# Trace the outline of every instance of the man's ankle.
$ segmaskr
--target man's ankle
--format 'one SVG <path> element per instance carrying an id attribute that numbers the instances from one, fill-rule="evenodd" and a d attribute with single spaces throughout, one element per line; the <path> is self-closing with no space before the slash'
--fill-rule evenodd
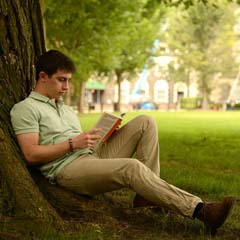
<path id="1" fill-rule="evenodd" d="M 195 219 L 201 209 L 203 208 L 204 204 L 205 203 L 201 202 L 197 204 L 194 211 L 192 216 L 193 218 L 194 219 Z"/>

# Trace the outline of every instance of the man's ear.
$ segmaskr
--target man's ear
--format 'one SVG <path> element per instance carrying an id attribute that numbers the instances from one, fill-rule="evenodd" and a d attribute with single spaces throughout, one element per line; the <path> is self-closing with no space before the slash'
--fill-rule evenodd
<path id="1" fill-rule="evenodd" d="M 48 78 L 48 74 L 43 71 L 42 70 L 39 74 L 39 80 L 43 82 L 46 82 Z"/>

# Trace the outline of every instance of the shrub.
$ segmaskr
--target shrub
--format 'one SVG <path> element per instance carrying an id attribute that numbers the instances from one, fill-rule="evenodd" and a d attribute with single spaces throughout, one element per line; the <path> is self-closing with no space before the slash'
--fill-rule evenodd
<path id="1" fill-rule="evenodd" d="M 202 97 L 185 97 L 187 98 L 182 98 L 181 101 L 181 108 L 186 109 L 194 109 L 201 108 L 202 104 Z"/>

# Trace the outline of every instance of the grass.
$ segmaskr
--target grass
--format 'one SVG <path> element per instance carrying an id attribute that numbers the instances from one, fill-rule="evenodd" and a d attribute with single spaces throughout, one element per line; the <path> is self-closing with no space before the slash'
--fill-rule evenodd
<path id="1" fill-rule="evenodd" d="M 239 175 L 240 169 L 240 112 L 158 112 L 152 111 L 150 112 L 133 112 L 127 113 L 123 124 L 140 114 L 146 114 L 151 116 L 156 119 L 159 131 L 159 140 L 161 151 L 160 155 L 161 163 L 161 177 L 170 183 L 184 189 L 205 199 L 217 200 L 226 195 L 234 195 L 239 199 L 239 193 L 240 179 Z M 93 113 L 80 116 L 80 121 L 85 130 L 89 129 L 93 127 L 100 114 Z M 226 228 L 232 229 L 233 233 L 236 229 L 240 230 L 238 201 Z M 188 234 L 183 239 L 191 239 L 191 230 L 186 230 L 184 234 Z M 196 224 L 184 219 L 183 226 L 186 223 L 191 226 Z M 168 239 L 182 239 L 182 234 L 175 238 L 170 238 L 168 230 L 167 233 Z M 197 236 L 194 236 L 194 239 L 205 239 L 206 235 Z M 164 232 L 158 233 L 158 237 Z M 229 239 L 226 235 L 225 238 L 218 239 Z M 238 239 L 236 236 L 230 239 Z M 173 227 L 171 231 L 176 232 Z M 164 222 L 159 225 L 163 226 Z"/>
<path id="2" fill-rule="evenodd" d="M 143 113 L 149 115 L 156 119 L 159 131 L 159 141 L 161 149 L 160 157 L 161 161 L 161 177 L 174 184 L 199 195 L 205 195 L 210 198 L 217 198 L 231 194 L 239 196 L 240 179 L 238 175 L 240 171 L 240 113 L 238 112 L 153 112 Z M 81 123 L 85 130 L 93 127 L 100 114 L 88 114 L 80 117 Z M 143 112 L 131 112 L 126 115 L 125 123 Z"/>

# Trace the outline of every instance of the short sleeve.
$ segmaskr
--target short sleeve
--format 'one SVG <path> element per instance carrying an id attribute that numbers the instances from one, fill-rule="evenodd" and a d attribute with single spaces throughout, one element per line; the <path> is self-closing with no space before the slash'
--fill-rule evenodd
<path id="1" fill-rule="evenodd" d="M 21 102 L 17 104 L 15 104 L 10 113 L 11 117 L 11 121 L 15 134 L 17 135 L 25 133 L 32 133 L 39 132 L 39 123 L 37 113 L 37 109 L 30 105 L 25 102 Z"/>

